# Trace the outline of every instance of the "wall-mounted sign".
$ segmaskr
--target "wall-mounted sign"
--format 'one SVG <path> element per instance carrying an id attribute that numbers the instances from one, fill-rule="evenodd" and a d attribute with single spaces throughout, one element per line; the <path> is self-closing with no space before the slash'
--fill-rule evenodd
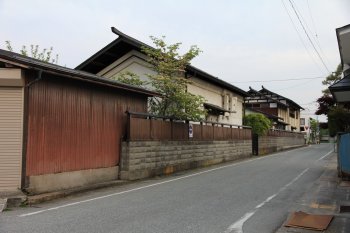
<path id="1" fill-rule="evenodd" d="M 189 134 L 189 138 L 193 138 L 193 126 L 190 122 L 189 124 L 189 131 L 188 129 Z"/>

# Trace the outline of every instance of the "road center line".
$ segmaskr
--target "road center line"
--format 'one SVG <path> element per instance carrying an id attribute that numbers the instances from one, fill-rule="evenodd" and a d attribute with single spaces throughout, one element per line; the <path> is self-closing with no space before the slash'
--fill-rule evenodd
<path id="1" fill-rule="evenodd" d="M 321 157 L 317 160 L 315 161 L 317 162 L 321 160 L 322 160 L 333 152 L 333 150 L 329 151 L 328 153 Z"/>
<path id="2" fill-rule="evenodd" d="M 280 188 L 278 192 L 274 194 L 269 197 L 264 201 L 256 206 L 254 210 L 245 214 L 245 215 L 228 227 L 224 233 L 243 233 L 243 227 L 244 223 L 250 219 L 256 212 L 258 209 L 262 207 L 269 202 L 283 191 L 288 187 L 294 183 L 299 179 L 301 178 L 301 176 L 305 174 L 309 169 L 310 168 L 308 168 L 304 170 L 297 176 L 291 181 L 281 188 Z"/>

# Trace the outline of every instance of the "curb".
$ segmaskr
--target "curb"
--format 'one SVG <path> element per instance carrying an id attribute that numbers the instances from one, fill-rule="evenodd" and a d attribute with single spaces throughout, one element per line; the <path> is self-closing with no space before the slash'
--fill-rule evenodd
<path id="1" fill-rule="evenodd" d="M 87 186 L 80 187 L 53 192 L 48 193 L 44 193 L 35 195 L 31 195 L 29 194 L 26 199 L 25 204 L 30 205 L 37 204 L 48 201 L 56 199 L 61 198 L 80 193 L 82 193 L 94 190 L 111 187 L 120 186 L 130 183 L 132 183 L 130 181 L 118 180 L 114 180 L 114 181 L 99 183 Z"/>
<path id="2" fill-rule="evenodd" d="M 7 207 L 7 198 L 1 198 L 0 201 L 0 213 L 4 211 Z"/>
<path id="3" fill-rule="evenodd" d="M 292 209 L 288 211 L 290 216 L 291 211 L 295 211 L 299 210 L 314 214 L 324 214 L 333 215 L 334 217 L 326 230 L 322 231 L 326 233 L 341 232 L 350 232 L 350 214 L 339 212 L 340 206 L 344 204 L 350 204 L 349 196 L 346 194 L 350 193 L 350 187 L 341 188 L 339 184 L 341 180 L 337 177 L 336 168 L 336 154 L 334 153 L 326 163 L 325 169 L 318 179 L 310 189 L 305 192 L 307 192 L 297 203 Z M 274 232 L 279 233 L 306 233 L 317 232 L 317 231 L 298 228 L 290 228 L 284 226 L 287 221 L 287 218 L 280 227 Z"/>

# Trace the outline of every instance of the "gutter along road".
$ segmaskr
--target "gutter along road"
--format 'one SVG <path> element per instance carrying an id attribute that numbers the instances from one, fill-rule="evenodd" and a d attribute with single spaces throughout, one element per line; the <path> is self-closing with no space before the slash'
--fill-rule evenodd
<path id="1" fill-rule="evenodd" d="M 93 191 L 38 205 L 34 207 L 19 208 L 4 212 L 0 214 L 0 232 L 119 232 L 127 233 L 134 232 L 165 233 L 185 232 L 242 233 L 264 233 L 275 232 L 286 219 L 292 206 L 312 185 L 315 180 L 322 174 L 327 158 L 333 150 L 332 144 L 321 144 L 241 161 L 165 177 L 141 181 L 122 186 Z"/>

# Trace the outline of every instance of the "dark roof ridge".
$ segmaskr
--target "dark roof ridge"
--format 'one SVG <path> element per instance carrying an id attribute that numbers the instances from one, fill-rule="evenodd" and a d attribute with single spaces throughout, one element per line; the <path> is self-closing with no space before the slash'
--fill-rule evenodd
<path id="1" fill-rule="evenodd" d="M 111 27 L 111 31 L 115 34 L 118 35 L 118 38 L 109 44 L 93 55 L 85 61 L 76 67 L 75 69 L 81 69 L 87 64 L 96 58 L 102 53 L 106 51 L 110 48 L 116 44 L 121 40 L 123 40 L 131 44 L 137 48 L 140 49 L 144 46 L 149 48 L 153 48 L 153 47 L 142 42 L 126 34 L 114 27 Z M 187 66 L 188 71 L 199 74 L 208 79 L 208 80 L 227 87 L 227 88 L 232 90 L 236 92 L 245 97 L 249 95 L 243 90 L 229 83 L 202 70 L 191 65 Z"/>
<path id="2" fill-rule="evenodd" d="M 53 73 L 63 76 L 67 77 L 67 76 L 73 79 L 77 79 L 88 82 L 95 83 L 101 85 L 113 87 L 126 90 L 144 94 L 151 96 L 158 96 L 159 94 L 155 92 L 139 87 L 134 86 L 126 84 L 110 79 L 105 78 L 94 74 L 83 71 L 73 69 L 54 64 L 50 63 L 44 62 L 40 60 L 22 55 L 17 53 L 0 49 L 0 58 L 3 62 L 14 63 L 18 63 L 21 65 L 25 65 L 27 69 L 42 70 Z"/>
<path id="3" fill-rule="evenodd" d="M 249 86 L 250 91 L 255 92 L 253 93 L 258 94 L 270 100 L 272 100 L 272 101 L 282 105 L 283 106 L 288 107 L 288 105 L 283 103 L 278 100 L 276 100 L 268 96 L 267 96 L 260 92 L 256 90 Z"/>
<path id="4" fill-rule="evenodd" d="M 136 46 L 140 48 L 143 46 L 151 48 L 153 48 L 152 46 L 148 45 L 147 44 L 132 37 L 122 32 L 114 27 L 111 27 L 111 31 L 120 37 L 121 37 L 128 40 L 134 44 Z"/>
<path id="5" fill-rule="evenodd" d="M 264 90 L 271 93 L 283 98 L 290 102 L 294 105 L 298 107 L 299 107 L 299 108 L 304 110 L 305 109 L 298 104 L 292 100 L 286 97 L 280 95 L 267 89 L 262 85 L 262 90 L 258 91 L 260 92 Z"/>
<path id="6" fill-rule="evenodd" d="M 247 96 L 247 93 L 243 90 L 227 82 L 204 71 L 198 68 L 191 65 L 188 65 L 187 68 L 193 72 L 197 72 L 201 74 L 202 75 L 206 76 L 211 79 L 216 79 L 219 81 L 221 81 L 223 85 L 225 85 L 229 86 L 236 91 L 244 96 Z M 144 43 L 122 32 L 114 27 L 111 27 L 112 32 L 119 36 L 124 38 L 128 40 L 134 44 L 136 46 L 140 48 L 143 46 L 151 48 L 153 48 L 153 47 Z"/>

